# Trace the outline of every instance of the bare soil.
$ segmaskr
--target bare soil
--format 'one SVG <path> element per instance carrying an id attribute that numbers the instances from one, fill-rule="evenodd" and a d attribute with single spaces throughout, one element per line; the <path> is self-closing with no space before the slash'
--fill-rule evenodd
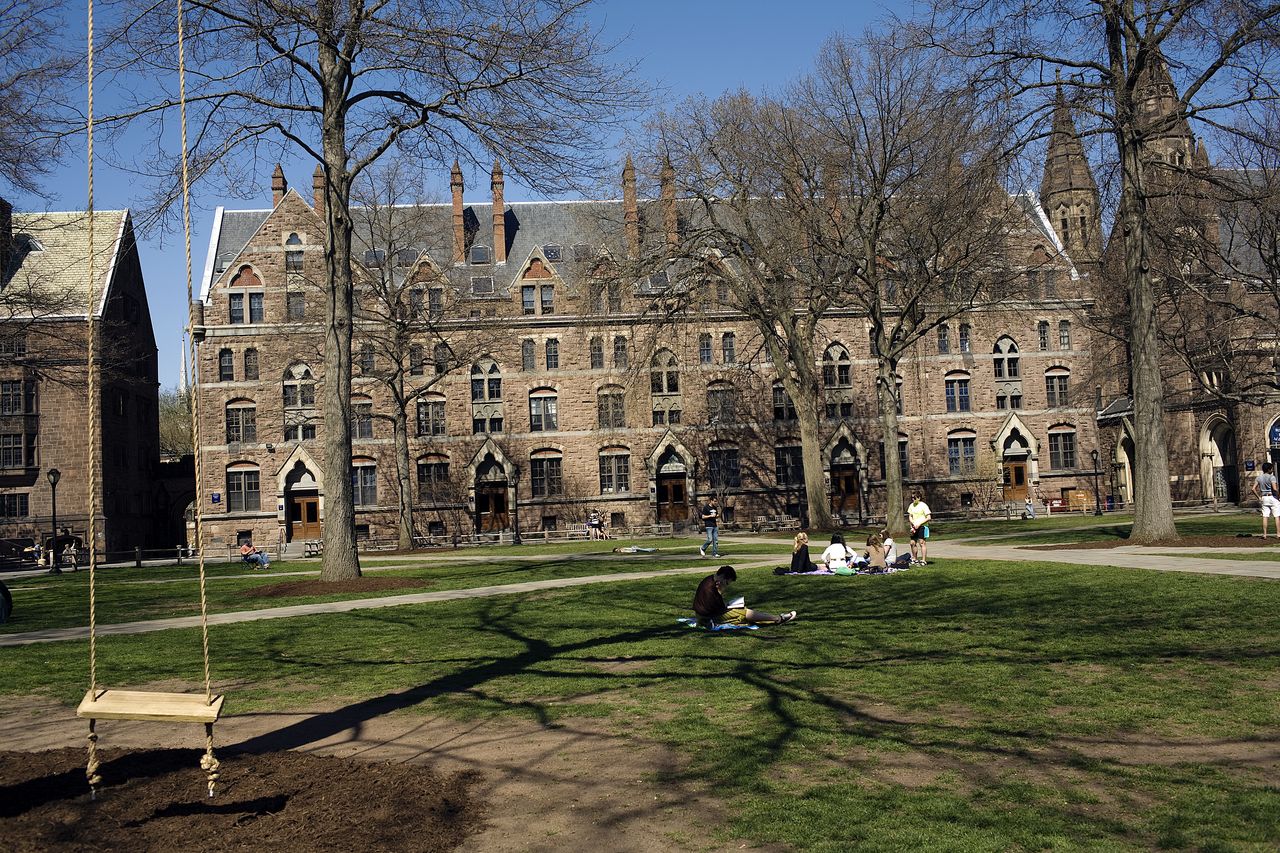
<path id="1" fill-rule="evenodd" d="M 1241 536 L 1229 535 L 1189 535 L 1173 540 L 1164 540 L 1151 543 L 1144 543 L 1145 547 L 1172 548 L 1200 548 L 1204 549 L 1223 548 L 1272 548 L 1280 555 L 1280 541 L 1274 537 L 1264 539 L 1256 535 Z M 1060 551 L 1065 549 L 1074 550 L 1110 549 L 1137 545 L 1126 539 L 1109 540 L 1050 545 L 1020 546 L 1028 550 Z"/>
<path id="2" fill-rule="evenodd" d="M 356 579 L 329 582 L 317 580 L 291 581 L 248 589 L 241 592 L 241 596 L 247 598 L 277 598 L 374 592 L 387 590 L 428 588 L 435 585 L 433 581 L 413 578 L 363 577 Z"/>

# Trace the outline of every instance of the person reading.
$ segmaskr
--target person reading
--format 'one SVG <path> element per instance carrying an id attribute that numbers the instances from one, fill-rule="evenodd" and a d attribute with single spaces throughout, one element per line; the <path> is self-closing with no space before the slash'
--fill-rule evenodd
<path id="1" fill-rule="evenodd" d="M 265 552 L 253 545 L 252 540 L 246 540 L 241 546 L 240 551 L 243 563 L 255 563 L 261 568 L 265 569 L 270 567 L 269 557 Z"/>
<path id="2" fill-rule="evenodd" d="M 701 581 L 694 596 L 693 607 L 699 626 L 712 627 L 726 624 L 741 625 L 764 624 L 781 624 L 794 620 L 798 614 L 794 610 L 778 615 L 746 608 L 745 599 L 738 599 L 727 605 L 722 595 L 737 578 L 736 571 L 732 566 L 724 565 Z"/>

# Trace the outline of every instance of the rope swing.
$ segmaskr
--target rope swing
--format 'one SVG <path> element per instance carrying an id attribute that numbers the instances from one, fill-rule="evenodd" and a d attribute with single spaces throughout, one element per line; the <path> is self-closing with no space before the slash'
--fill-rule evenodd
<path id="1" fill-rule="evenodd" d="M 97 746 L 96 721 L 102 719 L 149 720 L 168 722 L 195 722 L 204 724 L 206 749 L 199 763 L 206 776 L 209 797 L 213 796 L 219 776 L 219 762 L 214 752 L 213 726 L 220 715 L 225 696 L 212 694 L 208 634 L 205 559 L 204 548 L 199 548 L 198 565 L 204 694 L 146 692 L 99 688 L 97 677 L 96 608 L 96 571 L 98 560 L 96 511 L 99 497 L 99 459 L 100 407 L 93 402 L 98 399 L 100 375 L 95 316 L 96 288 L 94 246 L 94 192 L 93 169 L 94 92 L 93 0 L 89 0 L 87 64 L 88 90 L 87 150 L 88 166 L 88 275 L 89 281 L 87 337 L 90 459 L 89 472 L 89 689 L 77 710 L 77 716 L 89 719 L 87 778 L 94 799 L 101 780 Z M 177 31 L 182 176 L 181 184 L 186 257 L 187 305 L 191 305 L 193 295 L 185 73 L 183 0 L 177 0 Z M 202 542 L 201 460 L 198 409 L 199 394 L 192 394 L 191 423 L 194 446 L 196 488 L 195 535 L 197 544 Z M 194 336 L 189 334 L 190 376 L 196 377 L 196 346 Z"/>

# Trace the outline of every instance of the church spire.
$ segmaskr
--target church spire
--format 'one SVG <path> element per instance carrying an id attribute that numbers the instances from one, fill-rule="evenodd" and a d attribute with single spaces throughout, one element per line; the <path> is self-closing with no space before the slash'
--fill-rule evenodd
<path id="1" fill-rule="evenodd" d="M 1059 78 L 1056 89 L 1055 102 L 1040 191 L 1041 204 L 1063 244 L 1078 262 L 1096 261 L 1100 256 L 1101 243 L 1098 188 L 1093 176 Z"/>

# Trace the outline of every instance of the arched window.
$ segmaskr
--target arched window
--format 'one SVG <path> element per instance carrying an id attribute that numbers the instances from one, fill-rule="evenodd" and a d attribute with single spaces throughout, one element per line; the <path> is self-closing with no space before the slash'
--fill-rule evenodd
<path id="1" fill-rule="evenodd" d="M 228 444 L 256 442 L 256 406 L 252 400 L 238 399 L 227 403 L 225 410 L 226 440 Z"/>
<path id="2" fill-rule="evenodd" d="M 371 398 L 364 396 L 352 397 L 350 402 L 351 424 L 351 439 L 370 439 L 374 437 L 373 428 L 373 404 Z"/>
<path id="3" fill-rule="evenodd" d="M 851 363 L 847 349 L 839 344 L 832 344 L 825 350 L 822 367 L 823 385 L 828 388 L 845 388 L 851 386 Z"/>
<path id="4" fill-rule="evenodd" d="M 680 392 L 678 363 L 674 354 L 670 350 L 662 349 L 655 355 L 651 364 L 651 392 L 656 395 L 672 395 Z"/>
<path id="5" fill-rule="evenodd" d="M 1069 405 L 1069 382 L 1070 370 L 1064 367 L 1057 366 L 1045 371 L 1046 406 L 1050 408 L 1057 407 L 1064 407 Z"/>
<path id="6" fill-rule="evenodd" d="M 963 353 L 967 353 L 971 351 L 971 340 L 972 334 L 971 325 L 967 323 L 961 323 L 959 326 L 959 351 Z"/>
<path id="7" fill-rule="evenodd" d="M 235 463 L 227 467 L 226 474 L 227 513 L 259 511 L 260 507 L 260 472 L 258 466 L 248 463 Z"/>
<path id="8" fill-rule="evenodd" d="M 594 337 L 590 339 L 589 349 L 591 369 L 604 369 L 604 356 L 603 339 L 600 337 Z"/>
<path id="9" fill-rule="evenodd" d="M 409 355 L 409 369 L 410 375 L 424 375 L 424 354 L 423 347 L 417 343 L 410 346 Z"/>
<path id="10" fill-rule="evenodd" d="M 529 394 L 530 431 L 553 431 L 558 429 L 557 398 L 557 390 L 550 388 L 538 388 Z"/>
<path id="11" fill-rule="evenodd" d="M 244 377 L 245 381 L 255 381 L 259 379 L 259 355 L 256 349 L 250 348 L 245 351 L 243 359 Z"/>
<path id="12" fill-rule="evenodd" d="M 441 454 L 428 454 L 418 459 L 416 467 L 419 501 L 428 502 L 448 501 L 450 497 L 449 457 Z"/>
<path id="13" fill-rule="evenodd" d="M 536 369 L 535 341 L 531 339 L 523 339 L 521 342 L 521 360 L 522 370 L 527 371 L 531 371 Z"/>
<path id="14" fill-rule="evenodd" d="M 433 358 L 434 370 L 436 374 L 444 374 L 448 370 L 451 358 L 451 352 L 449 346 L 444 343 L 437 343 L 433 349 Z"/>
<path id="15" fill-rule="evenodd" d="M 1048 435 L 1050 462 L 1051 469 L 1057 470 L 1072 469 L 1077 467 L 1076 447 L 1076 430 L 1073 424 L 1055 424 L 1049 428 Z"/>
<path id="16" fill-rule="evenodd" d="M 489 357 L 473 365 L 471 372 L 471 394 L 473 402 L 502 400 L 502 380 L 500 371 L 496 363 Z"/>
<path id="17" fill-rule="evenodd" d="M 357 365 L 362 374 L 367 375 L 373 373 L 375 366 L 375 355 L 372 343 L 365 342 L 360 345 L 357 357 Z"/>
<path id="18" fill-rule="evenodd" d="M 937 350 L 939 354 L 947 354 L 950 352 L 949 331 L 949 327 L 944 324 L 937 327 Z"/>
<path id="19" fill-rule="evenodd" d="M 598 457 L 600 490 L 601 494 L 625 493 L 630 491 L 630 453 L 627 447 L 604 447 L 600 452 Z"/>
<path id="20" fill-rule="evenodd" d="M 1058 325 L 1059 339 L 1059 349 L 1064 350 L 1069 350 L 1072 348 L 1071 337 L 1071 323 L 1067 320 L 1060 320 Z"/>
<path id="21" fill-rule="evenodd" d="M 625 428 L 625 389 L 620 385 L 606 385 L 599 389 L 597 398 L 598 416 L 598 427 L 604 429 Z"/>
<path id="22" fill-rule="evenodd" d="M 299 273 L 303 271 L 303 242 L 297 233 L 291 233 L 285 243 L 285 271 L 288 273 Z"/>
<path id="23" fill-rule="evenodd" d="M 316 427 L 312 419 L 315 402 L 315 387 L 313 375 L 309 367 L 304 364 L 295 364 L 285 371 L 282 389 L 284 416 L 284 437 L 286 441 L 296 441 L 314 439 L 316 435 Z"/>
<path id="24" fill-rule="evenodd" d="M 234 380 L 234 356 L 231 349 L 221 349 L 219 352 L 219 360 L 218 375 L 219 381 L 225 382 Z"/>
<path id="25" fill-rule="evenodd" d="M 736 335 L 732 332 L 725 332 L 722 336 L 722 363 L 729 364 L 735 363 L 736 359 Z"/>
<path id="26" fill-rule="evenodd" d="M 993 370 L 995 379 L 1017 379 L 1020 375 L 1018 349 L 1015 341 L 1007 336 L 1003 336 L 997 340 L 993 352 Z"/>
<path id="27" fill-rule="evenodd" d="M 445 404 L 446 400 L 443 394 L 432 393 L 421 396 L 417 401 L 416 414 L 417 436 L 442 436 L 447 434 L 445 419 Z"/>
<path id="28" fill-rule="evenodd" d="M 699 363 L 703 365 L 711 364 L 713 360 L 712 349 L 712 341 L 710 333 L 703 333 L 699 335 Z"/>
<path id="29" fill-rule="evenodd" d="M 262 280 L 249 265 L 244 265 L 230 281 L 227 287 L 247 289 L 228 293 L 228 320 L 229 324 L 260 323 L 264 322 L 264 293 L 258 288 L 262 288 Z"/>
<path id="30" fill-rule="evenodd" d="M 1047 351 L 1049 348 L 1049 335 L 1050 325 L 1048 321 L 1038 321 L 1037 327 L 1038 341 L 1038 347 L 1040 351 Z"/>
<path id="31" fill-rule="evenodd" d="M 551 338 L 546 341 L 545 346 L 545 365 L 548 370 L 559 368 L 559 341 L 555 338 Z"/>
<path id="32" fill-rule="evenodd" d="M 624 336 L 615 336 L 613 343 L 613 365 L 615 369 L 627 369 L 629 362 L 627 340 Z"/>
<path id="33" fill-rule="evenodd" d="M 712 424 L 728 424 L 736 422 L 737 392 L 731 383 L 723 381 L 718 381 L 710 384 L 707 389 L 707 402 L 708 422 Z"/>
<path id="34" fill-rule="evenodd" d="M 358 507 L 371 507 L 377 505 L 377 467 L 374 459 L 357 457 L 352 460 L 351 474 L 353 490 L 353 504 Z"/>
<path id="35" fill-rule="evenodd" d="M 542 449 L 532 452 L 530 460 L 530 485 L 531 493 L 534 498 L 541 498 L 564 495 L 562 469 L 563 456 L 558 450 Z"/>
<path id="36" fill-rule="evenodd" d="M 970 393 L 970 375 L 963 371 L 953 371 L 946 374 L 944 381 L 946 408 L 946 412 L 966 412 L 971 411 Z"/>
<path id="37" fill-rule="evenodd" d="M 970 430 L 959 430 L 948 433 L 947 439 L 949 474 L 953 476 L 971 474 L 976 470 L 976 434 Z"/>

